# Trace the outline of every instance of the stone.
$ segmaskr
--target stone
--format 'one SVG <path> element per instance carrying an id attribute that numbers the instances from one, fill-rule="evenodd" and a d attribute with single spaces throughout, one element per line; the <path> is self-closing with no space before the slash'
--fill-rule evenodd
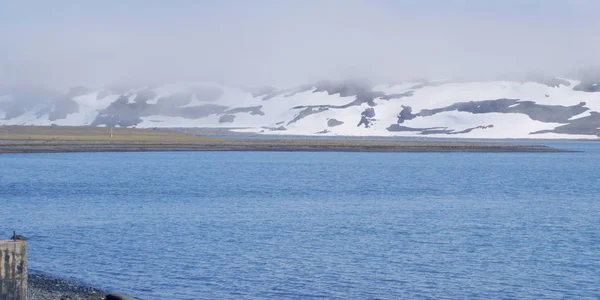
<path id="1" fill-rule="evenodd" d="M 105 298 L 105 300 L 135 300 L 135 298 L 119 293 L 111 292 L 113 293 L 109 293 Z"/>

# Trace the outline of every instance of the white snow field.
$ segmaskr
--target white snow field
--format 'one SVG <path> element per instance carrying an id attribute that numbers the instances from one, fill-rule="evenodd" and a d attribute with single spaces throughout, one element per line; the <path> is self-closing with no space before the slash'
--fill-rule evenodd
<path id="1" fill-rule="evenodd" d="M 599 132 L 595 114 L 600 111 L 600 93 L 581 91 L 574 89 L 580 82 L 576 80 L 561 79 L 563 84 L 548 85 L 536 82 L 502 81 L 447 82 L 409 82 L 390 85 L 369 86 L 335 83 L 323 87 L 318 84 L 257 95 L 244 89 L 226 86 L 216 83 L 192 82 L 131 89 L 124 93 L 115 93 L 104 90 L 92 90 L 69 99 L 72 107 L 64 117 L 51 117 L 51 111 L 62 110 L 60 104 L 52 99 L 43 99 L 15 110 L 19 105 L 18 96 L 8 93 L 0 94 L 0 125 L 116 126 L 114 119 L 122 126 L 134 126 L 142 128 L 165 127 L 209 127 L 232 128 L 237 131 L 267 134 L 361 136 L 415 136 L 465 138 L 578 138 L 597 139 Z M 498 100 L 498 102 L 473 105 L 468 109 L 453 107 L 457 103 Z M 412 116 L 399 122 L 398 116 L 406 107 L 410 107 Z M 367 124 L 358 125 L 367 109 L 375 113 L 366 117 Z M 573 130 L 554 130 L 562 126 L 572 126 Z M 391 125 L 400 126 L 400 130 L 390 130 Z M 509 99 L 510 105 L 504 104 L 501 99 Z M 181 97 L 175 102 L 169 97 Z M 431 113 L 419 113 L 428 109 Z M 541 131 L 545 133 L 532 134 Z"/>

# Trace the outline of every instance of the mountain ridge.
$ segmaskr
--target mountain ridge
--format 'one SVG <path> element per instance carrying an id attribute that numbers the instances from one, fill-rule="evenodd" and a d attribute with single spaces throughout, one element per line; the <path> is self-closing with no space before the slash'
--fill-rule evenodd
<path id="1" fill-rule="evenodd" d="M 390 84 L 372 84 L 358 80 L 336 81 L 322 81 L 286 89 L 266 87 L 255 89 L 238 88 L 212 82 L 186 82 L 150 86 L 130 87 L 123 86 L 99 89 L 76 87 L 64 93 L 40 89 L 8 89 L 0 92 L 0 125 L 13 125 L 112 126 L 151 128 L 156 127 L 224 127 L 243 132 L 271 134 L 371 136 L 414 136 L 468 138 L 598 138 L 600 131 L 600 81 L 588 78 L 581 80 L 550 77 L 537 77 L 520 80 L 472 81 L 427 81 L 423 80 Z"/>

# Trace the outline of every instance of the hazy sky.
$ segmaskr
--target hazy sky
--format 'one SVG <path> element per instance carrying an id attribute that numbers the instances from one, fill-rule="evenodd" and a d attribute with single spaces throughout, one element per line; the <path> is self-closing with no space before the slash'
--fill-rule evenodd
<path id="1" fill-rule="evenodd" d="M 216 80 L 249 85 L 289 85 L 322 79 L 365 78 L 380 81 L 392 81 L 421 77 L 489 76 L 508 73 L 540 72 L 562 74 L 584 67 L 598 66 L 600 61 L 600 17 L 600 0 L 438 0 L 263 0 L 174 0 L 170 1 L 134 0 L 56 0 L 52 1 L 0 0 L 0 85 L 39 85 L 62 88 L 74 85 L 99 86 L 124 81 L 143 81 L 168 82 L 184 80 Z"/>

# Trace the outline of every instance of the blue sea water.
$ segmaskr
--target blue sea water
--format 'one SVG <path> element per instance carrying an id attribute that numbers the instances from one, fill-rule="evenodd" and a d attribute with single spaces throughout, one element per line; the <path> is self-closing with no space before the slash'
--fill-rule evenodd
<path id="1" fill-rule="evenodd" d="M 77 280 L 109 290 L 114 290 L 145 299 L 390 299 L 537 299 L 546 298 L 599 299 L 600 287 L 600 144 L 587 142 L 556 143 L 552 145 L 585 151 L 577 153 L 363 153 L 221 152 L 13 154 L 0 155 L 0 233 L 9 238 L 13 230 L 29 236 L 29 268 Z"/>

